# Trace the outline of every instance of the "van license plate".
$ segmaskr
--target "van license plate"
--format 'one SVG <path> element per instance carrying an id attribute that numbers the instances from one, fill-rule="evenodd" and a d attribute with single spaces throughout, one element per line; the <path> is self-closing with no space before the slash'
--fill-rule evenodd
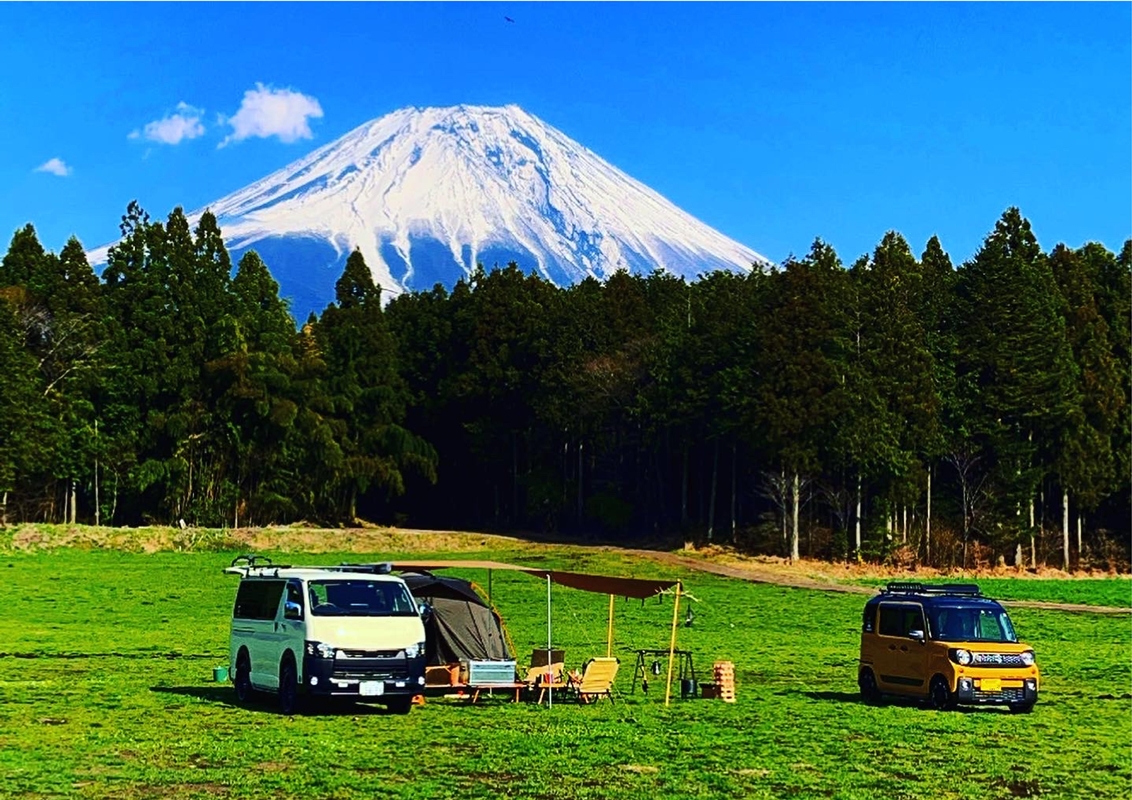
<path id="1" fill-rule="evenodd" d="M 981 690 L 985 692 L 997 692 L 1001 690 L 1001 679 L 995 678 L 994 679 L 988 678 L 984 678 L 981 682 Z"/>
<path id="2" fill-rule="evenodd" d="M 384 681 L 361 681 L 359 684 L 359 694 L 362 696 L 381 696 L 384 692 Z"/>

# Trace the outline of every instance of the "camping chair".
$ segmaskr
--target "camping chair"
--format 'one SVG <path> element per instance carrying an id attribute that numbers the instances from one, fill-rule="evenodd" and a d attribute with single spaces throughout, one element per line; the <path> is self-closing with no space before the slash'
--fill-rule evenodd
<path id="1" fill-rule="evenodd" d="M 530 665 L 524 680 L 530 691 L 539 690 L 537 702 L 541 703 L 548 690 L 566 689 L 568 685 L 564 675 L 565 663 L 564 650 L 556 649 L 549 651 L 550 660 L 548 663 L 548 651 L 544 649 L 534 649 L 531 654 Z"/>
<path id="2" fill-rule="evenodd" d="M 584 703 L 599 699 L 603 696 L 608 697 L 613 702 L 611 691 L 619 666 L 619 659 L 608 657 L 590 659 L 585 665 L 581 677 L 575 683 L 575 689 L 579 702 Z"/>

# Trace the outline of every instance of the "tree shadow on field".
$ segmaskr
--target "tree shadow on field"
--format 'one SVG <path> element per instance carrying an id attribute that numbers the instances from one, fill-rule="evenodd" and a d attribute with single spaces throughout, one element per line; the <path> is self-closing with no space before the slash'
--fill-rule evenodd
<path id="1" fill-rule="evenodd" d="M 237 702 L 234 686 L 163 686 L 150 686 L 151 692 L 191 697 L 211 703 L 232 708 L 245 708 L 263 711 L 272 711 L 276 709 L 275 696 L 270 694 L 256 693 L 250 703 L 245 706 Z M 387 707 L 355 702 L 341 698 L 309 698 L 301 713 L 305 716 L 356 716 L 393 714 Z"/>

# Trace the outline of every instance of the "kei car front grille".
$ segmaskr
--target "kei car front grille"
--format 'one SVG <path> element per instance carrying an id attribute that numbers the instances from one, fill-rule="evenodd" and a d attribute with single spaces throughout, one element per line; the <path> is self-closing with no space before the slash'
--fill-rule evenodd
<path id="1" fill-rule="evenodd" d="M 1025 667 L 1021 654 L 976 652 L 972 654 L 972 663 L 974 666 L 994 668 L 1003 667 Z"/>
<path id="2" fill-rule="evenodd" d="M 973 697 L 976 702 L 992 702 L 1017 703 L 1025 700 L 1024 688 L 1004 688 L 999 691 L 991 692 L 986 692 L 977 690 L 973 692 Z"/>

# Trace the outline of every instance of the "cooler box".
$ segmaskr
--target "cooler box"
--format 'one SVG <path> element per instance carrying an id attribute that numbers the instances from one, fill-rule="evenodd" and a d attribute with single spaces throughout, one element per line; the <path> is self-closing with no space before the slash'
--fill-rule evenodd
<path id="1" fill-rule="evenodd" d="M 513 685 L 516 680 L 516 660 L 503 661 L 468 660 L 468 685 L 479 686 L 495 684 L 502 684 Z"/>

